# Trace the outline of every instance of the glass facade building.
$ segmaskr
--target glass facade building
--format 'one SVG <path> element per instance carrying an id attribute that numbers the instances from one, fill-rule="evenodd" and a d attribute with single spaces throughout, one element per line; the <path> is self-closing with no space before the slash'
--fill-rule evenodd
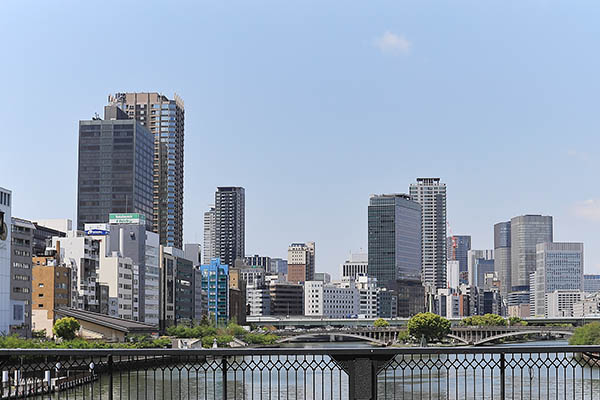
<path id="1" fill-rule="evenodd" d="M 109 104 L 117 106 L 131 118 L 135 118 L 152 133 L 154 138 L 153 183 L 152 201 L 153 209 L 152 230 L 160 235 L 160 241 L 161 245 L 174 247 L 182 249 L 183 241 L 183 179 L 184 155 L 184 120 L 185 114 L 183 100 L 175 95 L 173 101 L 160 93 L 117 93 L 108 97 Z"/>
<path id="2" fill-rule="evenodd" d="M 152 221 L 153 136 L 140 122 L 128 119 L 127 115 L 114 107 L 106 106 L 104 120 L 98 119 L 79 121 L 78 197 L 77 210 L 78 229 L 83 230 L 85 223 L 108 223 L 110 213 L 139 213 L 144 215 L 148 221 Z"/>
<path id="3" fill-rule="evenodd" d="M 494 235 L 495 271 L 500 282 L 500 292 L 503 299 L 507 299 L 508 293 L 512 291 L 511 272 L 511 221 L 501 222 L 494 225 Z"/>
<path id="4" fill-rule="evenodd" d="M 551 216 L 533 215 L 525 215 L 515 217 L 511 219 L 511 283 L 514 290 L 528 290 L 530 285 L 530 274 L 534 272 L 536 268 L 536 245 L 542 243 L 549 243 L 553 242 L 553 224 Z"/>
<path id="5" fill-rule="evenodd" d="M 245 191 L 243 187 L 218 187 L 215 196 L 215 257 L 220 259 L 224 264 L 233 266 L 236 259 L 245 257 Z"/>
<path id="6" fill-rule="evenodd" d="M 395 281 L 402 280 L 421 282 L 421 205 L 414 201 L 408 196 L 404 194 L 372 195 L 368 207 L 368 275 L 377 279 L 379 286 L 392 288 L 396 286 Z"/>
<path id="7" fill-rule="evenodd" d="M 548 316 L 546 300 L 546 294 L 558 291 L 582 291 L 584 288 L 584 278 L 583 243 L 541 243 L 536 246 L 536 268 L 534 276 L 535 287 L 532 291 L 535 297 L 533 316 Z"/>
<path id="8" fill-rule="evenodd" d="M 202 292 L 206 294 L 206 298 L 207 304 L 204 308 L 208 313 L 213 315 L 217 324 L 227 324 L 229 320 L 229 269 L 228 265 L 221 264 L 221 259 L 212 259 L 209 265 L 203 265 L 200 267 L 201 275 L 201 284 Z"/>

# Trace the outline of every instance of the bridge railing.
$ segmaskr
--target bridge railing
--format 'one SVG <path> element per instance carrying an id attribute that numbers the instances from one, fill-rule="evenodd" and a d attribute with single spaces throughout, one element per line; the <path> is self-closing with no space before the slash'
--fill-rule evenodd
<path id="1" fill-rule="evenodd" d="M 0 398 L 22 398 L 28 395 L 40 398 L 91 399 L 414 399 L 552 399 L 561 398 L 600 399 L 600 346 L 533 347 L 512 346 L 508 347 L 346 348 L 273 348 L 269 349 L 145 350 L 0 350 L 0 370 L 2 374 Z"/>

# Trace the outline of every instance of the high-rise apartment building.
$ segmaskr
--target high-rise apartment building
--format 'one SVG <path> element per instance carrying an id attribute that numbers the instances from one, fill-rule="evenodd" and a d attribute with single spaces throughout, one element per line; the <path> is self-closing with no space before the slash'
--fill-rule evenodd
<path id="1" fill-rule="evenodd" d="M 210 264 L 211 260 L 217 257 L 216 254 L 216 217 L 215 206 L 211 205 L 209 210 L 204 213 L 204 246 L 203 261 L 206 265 Z"/>
<path id="2" fill-rule="evenodd" d="M 288 282 L 296 283 L 314 280 L 315 266 L 315 242 L 308 242 L 306 243 L 292 243 L 288 248 Z"/>
<path id="3" fill-rule="evenodd" d="M 216 253 L 215 257 L 220 259 L 223 264 L 234 267 L 236 259 L 245 257 L 245 191 L 243 187 L 218 187 L 215 196 L 215 245 Z"/>
<path id="4" fill-rule="evenodd" d="M 181 249 L 183 244 L 183 202 L 184 180 L 184 125 L 185 113 L 183 100 L 175 94 L 172 100 L 159 93 L 117 93 L 108 97 L 109 104 L 117 106 L 127 113 L 130 118 L 134 118 L 147 128 L 154 136 L 153 190 L 152 195 L 153 207 L 152 230 L 160 235 L 160 244 L 166 246 L 171 246 Z"/>
<path id="5" fill-rule="evenodd" d="M 494 265 L 495 271 L 500 282 L 500 293 L 503 299 L 507 299 L 508 293 L 512 291 L 511 264 L 511 222 L 507 221 L 494 224 Z"/>
<path id="6" fill-rule="evenodd" d="M 511 219 L 511 277 L 512 291 L 529 291 L 530 281 L 530 274 L 536 270 L 536 245 L 542 243 L 549 243 L 553 242 L 553 232 L 552 217 L 539 215 L 525 215 L 515 217 Z"/>
<path id="7" fill-rule="evenodd" d="M 422 280 L 425 286 L 432 288 L 444 288 L 446 284 L 446 262 L 447 258 L 446 239 L 446 220 L 447 216 L 446 207 L 446 184 L 440 182 L 440 178 L 417 178 L 417 182 L 410 185 L 410 198 L 422 205 Z"/>
<path id="8" fill-rule="evenodd" d="M 532 302 L 533 305 L 532 316 L 548 316 L 549 313 L 546 295 L 558 291 L 571 291 L 582 292 L 584 288 L 584 276 L 583 243 L 539 243 L 536 247 L 536 269 L 534 273 L 534 286 L 531 291 L 534 298 Z"/>
<path id="9" fill-rule="evenodd" d="M 11 334 L 16 334 L 23 337 L 31 337 L 31 313 L 32 291 L 32 272 L 33 234 L 35 227 L 31 222 L 23 219 L 12 217 L 11 260 L 11 299 L 18 302 L 22 302 L 23 306 L 18 305 L 14 308 L 19 315 L 23 315 L 23 324 L 13 324 L 10 328 Z"/>
<path id="10" fill-rule="evenodd" d="M 152 220 L 153 160 L 153 136 L 142 124 L 129 118 L 125 113 L 115 106 L 106 106 L 104 120 L 97 118 L 79 122 L 79 146 L 77 224 L 80 231 L 86 223 L 106 223 L 110 213 L 140 213 L 147 217 L 150 229 Z"/>
<path id="11" fill-rule="evenodd" d="M 370 196 L 368 211 L 368 276 L 376 278 L 379 286 L 393 288 L 396 281 L 421 281 L 422 266 L 421 261 L 421 241 L 422 225 L 421 221 L 422 209 L 421 205 L 404 194 L 385 194 Z"/>

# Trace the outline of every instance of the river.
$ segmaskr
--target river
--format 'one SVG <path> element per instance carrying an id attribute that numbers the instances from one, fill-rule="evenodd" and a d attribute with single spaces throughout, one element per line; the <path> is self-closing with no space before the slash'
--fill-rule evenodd
<path id="1" fill-rule="evenodd" d="M 499 356 L 483 355 L 422 355 L 398 357 L 383 371 L 378 374 L 378 390 L 380 399 L 500 399 Z M 272 356 L 248 356 L 230 360 L 228 372 L 228 398 L 233 399 L 340 399 L 348 399 L 348 378 L 328 356 L 293 356 L 278 360 Z M 506 356 L 506 398 L 532 399 L 559 398 L 600 399 L 600 368 L 582 368 L 568 355 L 550 356 L 524 353 Z M 220 361 L 200 365 L 177 365 L 139 371 L 130 371 L 113 374 L 114 399 L 217 399 L 222 397 L 222 374 Z M 108 375 L 93 384 L 53 395 L 52 398 L 83 398 L 87 399 L 108 398 Z M 370 344 L 362 343 L 333 343 L 285 344 L 289 348 L 306 348 L 341 347 L 370 348 Z M 542 341 L 513 344 L 509 346 L 567 346 L 566 341 Z"/>

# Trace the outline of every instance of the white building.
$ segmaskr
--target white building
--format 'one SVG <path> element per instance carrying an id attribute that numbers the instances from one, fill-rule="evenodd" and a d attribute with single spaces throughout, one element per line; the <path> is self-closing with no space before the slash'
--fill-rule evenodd
<path id="1" fill-rule="evenodd" d="M 553 292 L 545 294 L 546 302 L 546 318 L 554 318 L 571 317 L 573 316 L 574 304 L 580 302 L 584 295 L 582 291 L 570 290 L 557 290 Z"/>
<path id="2" fill-rule="evenodd" d="M 0 334 L 9 334 L 9 327 L 12 323 L 12 317 L 10 293 L 10 283 L 11 241 L 11 210 L 12 192 L 6 189 L 0 187 Z"/>
<path id="3" fill-rule="evenodd" d="M 203 264 L 208 265 L 212 259 L 216 258 L 216 215 L 215 206 L 211 204 L 209 211 L 204 213 L 204 245 Z"/>
<path id="4" fill-rule="evenodd" d="M 254 316 L 265 316 L 270 315 L 270 307 L 271 301 L 270 292 L 268 288 L 260 288 L 258 289 L 247 289 L 247 304 L 249 304 L 250 311 L 249 315 Z"/>
<path id="5" fill-rule="evenodd" d="M 145 317 L 144 322 L 148 324 L 159 325 L 159 311 L 160 289 L 160 242 L 159 234 L 150 231 L 146 231 L 145 252 L 145 290 L 144 299 L 145 305 L 144 309 Z"/>
<path id="6" fill-rule="evenodd" d="M 459 288 L 460 282 L 460 260 L 447 260 L 447 287 L 455 290 Z"/>
<path id="7" fill-rule="evenodd" d="M 595 293 L 587 296 L 580 301 L 573 304 L 573 317 L 582 318 L 588 316 L 600 316 L 600 293 Z"/>
<path id="8" fill-rule="evenodd" d="M 377 285 L 377 279 L 369 277 L 366 275 L 359 275 L 354 280 L 349 277 L 344 278 L 341 283 L 341 286 L 350 288 L 354 286 L 358 292 L 358 310 L 357 314 L 359 318 L 377 318 L 377 294 L 378 290 Z"/>
<path id="9" fill-rule="evenodd" d="M 557 291 L 584 291 L 584 274 L 583 243 L 541 243 L 536 246 L 536 269 L 533 275 L 533 281 L 531 284 L 531 293 L 532 297 L 531 302 L 533 309 L 531 312 L 533 316 L 548 316 L 546 313 L 547 305 L 545 304 L 546 298 L 545 294 Z"/>
<path id="10" fill-rule="evenodd" d="M 340 266 L 341 270 L 341 278 L 348 277 L 355 278 L 359 275 L 367 275 L 368 271 L 368 253 L 350 253 L 349 258 Z"/>
<path id="11" fill-rule="evenodd" d="M 71 307 L 88 311 L 99 312 L 101 311 L 96 289 L 97 275 L 97 271 L 99 267 L 99 240 L 95 237 L 86 236 L 82 231 L 71 230 L 66 232 L 66 237 L 52 237 L 52 249 L 56 250 L 60 255 L 60 259 L 62 263 L 71 268 Z"/>
<path id="12" fill-rule="evenodd" d="M 305 315 L 309 316 L 329 318 L 346 318 L 359 314 L 359 290 L 354 284 L 350 283 L 346 286 L 329 284 L 325 284 L 321 281 L 307 281 L 304 285 L 304 305 Z"/>

